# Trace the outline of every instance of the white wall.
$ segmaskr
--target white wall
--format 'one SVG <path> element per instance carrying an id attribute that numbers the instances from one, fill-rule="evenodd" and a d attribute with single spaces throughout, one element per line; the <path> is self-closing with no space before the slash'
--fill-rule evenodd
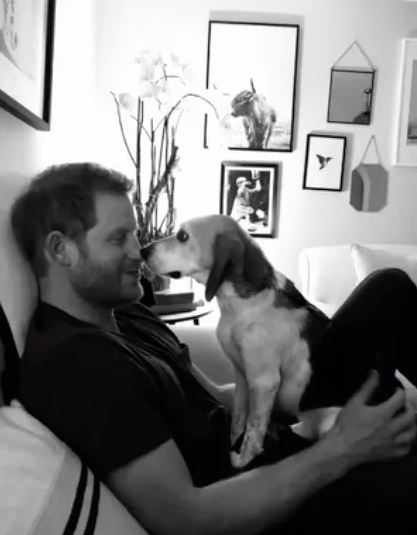
<path id="1" fill-rule="evenodd" d="M 52 95 L 52 127 L 50 132 L 39 132 L 0 108 L 0 289 L 0 301 L 7 313 L 13 330 L 22 325 L 16 318 L 28 314 L 28 288 L 30 280 L 30 274 L 21 261 L 10 236 L 8 221 L 11 202 L 15 195 L 31 176 L 51 163 L 95 159 L 95 136 L 92 132 L 94 125 L 96 70 L 95 13 L 95 0 L 57 0 L 55 34 L 54 73 Z M 20 350 L 24 332 L 14 331 Z"/>
<path id="2" fill-rule="evenodd" d="M 417 34 L 417 6 L 415 2 L 378 0 L 258 0 L 255 7 L 249 0 L 154 0 L 150 3 L 143 0 L 73 0 L 69 2 L 57 0 L 57 12 L 51 132 L 39 132 L 0 109 L 0 175 L 2 183 L 0 210 L 3 214 L 7 212 L 11 197 L 27 177 L 52 162 L 96 160 L 132 173 L 132 168 L 121 143 L 113 103 L 108 92 L 120 82 L 125 68 L 139 48 L 171 48 L 192 63 L 195 80 L 204 88 L 207 50 L 207 26 L 210 15 L 227 19 L 300 23 L 301 27 L 295 149 L 293 153 L 223 152 L 202 149 L 202 123 L 186 124 L 181 150 L 181 174 L 178 184 L 179 219 L 218 211 L 220 174 L 220 163 L 222 159 L 277 161 L 281 163 L 281 172 L 278 205 L 278 239 L 260 241 L 267 254 L 282 271 L 297 281 L 296 264 L 299 250 L 304 246 L 354 241 L 365 242 L 417 242 L 417 217 L 414 202 L 417 191 L 417 168 L 391 168 L 392 129 L 397 87 L 400 38 Z M 356 38 L 377 68 L 373 121 L 369 127 L 326 124 L 326 117 L 330 67 L 351 42 Z M 344 191 L 339 193 L 302 190 L 306 133 L 319 130 L 351 134 L 347 161 Z M 390 173 L 388 206 L 378 213 L 358 213 L 349 204 L 348 184 L 350 171 L 359 161 L 371 134 L 376 135 L 380 152 Z"/>
<path id="3" fill-rule="evenodd" d="M 171 47 L 192 62 L 196 78 L 204 88 L 206 67 L 207 27 L 210 16 L 226 19 L 300 23 L 301 32 L 296 118 L 295 150 L 291 153 L 253 153 L 234 151 L 220 153 L 202 149 L 202 124 L 187 125 L 188 139 L 181 147 L 181 175 L 178 185 L 177 203 L 180 219 L 218 210 L 221 159 L 279 161 L 282 171 L 279 190 L 277 239 L 264 239 L 261 243 L 268 255 L 280 269 L 295 280 L 298 251 L 305 246 L 355 241 L 364 242 L 417 242 L 417 168 L 392 168 L 391 161 L 393 119 L 397 88 L 400 38 L 417 34 L 417 6 L 415 2 L 375 0 L 258 0 L 255 5 L 251 0 L 154 0 L 150 2 L 143 0 L 101 0 L 98 5 L 98 38 L 100 131 L 101 159 L 104 163 L 118 167 L 129 173 L 133 171 L 120 140 L 114 109 L 108 91 L 115 88 L 123 75 L 123 69 L 139 49 Z M 354 40 L 358 41 L 377 69 L 372 125 L 367 127 L 326 123 L 330 67 Z M 320 130 L 349 134 L 344 191 L 339 193 L 302 190 L 306 133 Z M 376 137 L 383 162 L 390 172 L 388 206 L 378 213 L 359 213 L 350 206 L 348 186 L 351 169 L 357 165 L 372 133 Z"/>

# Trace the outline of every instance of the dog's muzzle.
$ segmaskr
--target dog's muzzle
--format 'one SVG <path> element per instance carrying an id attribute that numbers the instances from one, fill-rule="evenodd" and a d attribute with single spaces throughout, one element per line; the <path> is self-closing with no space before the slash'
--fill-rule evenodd
<path id="1" fill-rule="evenodd" d="M 182 275 L 180 271 L 172 271 L 174 272 L 170 272 L 169 271 L 168 276 L 172 278 L 177 279 L 181 278 Z"/>
<path id="2" fill-rule="evenodd" d="M 140 250 L 141 257 L 146 261 L 149 257 L 153 249 L 153 244 L 151 244 L 144 247 Z"/>

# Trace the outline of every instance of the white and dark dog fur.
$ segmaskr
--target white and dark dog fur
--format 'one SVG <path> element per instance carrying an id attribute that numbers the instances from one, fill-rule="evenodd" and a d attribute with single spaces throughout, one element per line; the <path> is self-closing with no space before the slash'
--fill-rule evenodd
<path id="1" fill-rule="evenodd" d="M 224 351 L 234 364 L 236 385 L 232 412 L 231 441 L 232 445 L 243 434 L 240 452 L 231 452 L 231 463 L 238 468 L 245 466 L 262 451 L 264 439 L 274 405 L 284 415 L 296 417 L 304 427 L 304 433 L 317 437 L 332 426 L 340 408 L 313 409 L 300 414 L 300 401 L 312 376 L 310 349 L 312 337 L 320 336 L 329 320 L 307 301 L 286 277 L 273 269 L 258 245 L 232 218 L 222 215 L 214 215 L 193 219 L 183 224 L 175 235 L 157 241 L 142 249 L 142 255 L 151 270 L 159 274 L 168 274 L 175 277 L 189 276 L 206 285 L 205 297 L 209 301 L 216 295 L 221 314 L 217 329 L 217 336 Z"/>

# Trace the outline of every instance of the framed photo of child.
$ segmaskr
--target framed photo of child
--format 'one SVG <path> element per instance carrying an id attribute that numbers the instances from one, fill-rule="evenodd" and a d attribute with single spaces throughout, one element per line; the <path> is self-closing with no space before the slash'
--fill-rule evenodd
<path id="1" fill-rule="evenodd" d="M 275 237 L 276 233 L 277 211 L 277 186 L 279 166 L 275 163 L 242 162 L 230 161 L 224 161 L 221 165 L 220 213 L 227 215 L 236 220 L 243 229 L 251 235 L 257 237 Z"/>

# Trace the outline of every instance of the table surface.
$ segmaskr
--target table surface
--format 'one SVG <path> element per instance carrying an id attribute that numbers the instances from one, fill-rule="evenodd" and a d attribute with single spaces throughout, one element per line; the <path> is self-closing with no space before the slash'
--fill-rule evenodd
<path id="1" fill-rule="evenodd" d="M 199 306 L 195 309 L 190 311 L 159 315 L 160 319 L 166 323 L 173 324 L 179 322 L 193 320 L 198 325 L 198 319 L 209 314 L 213 309 L 211 305 L 205 304 Z"/>

